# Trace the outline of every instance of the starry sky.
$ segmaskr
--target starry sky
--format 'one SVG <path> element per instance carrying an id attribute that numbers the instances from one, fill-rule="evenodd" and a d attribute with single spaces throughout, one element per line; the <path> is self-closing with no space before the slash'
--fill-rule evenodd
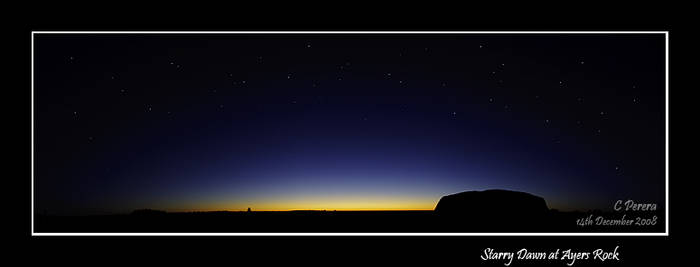
<path id="1" fill-rule="evenodd" d="M 616 199 L 636 199 L 663 204 L 664 188 L 665 47 L 663 34 L 36 34 L 34 38 L 34 174 L 35 210 L 51 214 L 125 213 L 142 207 L 172 211 L 215 210 L 283 210 L 310 209 L 347 210 L 433 209 L 441 196 L 464 191 L 496 188 L 523 191 L 544 197 L 550 207 L 562 210 L 608 209 Z"/>

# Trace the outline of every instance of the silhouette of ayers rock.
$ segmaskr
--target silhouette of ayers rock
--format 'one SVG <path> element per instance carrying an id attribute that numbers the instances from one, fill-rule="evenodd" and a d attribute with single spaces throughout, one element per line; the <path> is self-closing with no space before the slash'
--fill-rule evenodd
<path id="1" fill-rule="evenodd" d="M 495 189 L 481 191 L 468 191 L 445 196 L 441 198 L 435 208 L 435 212 L 442 217 L 448 218 L 456 223 L 495 226 L 500 226 L 504 224 L 522 224 L 525 222 L 535 224 L 545 219 L 549 210 L 545 201 L 542 197 L 523 192 Z"/>

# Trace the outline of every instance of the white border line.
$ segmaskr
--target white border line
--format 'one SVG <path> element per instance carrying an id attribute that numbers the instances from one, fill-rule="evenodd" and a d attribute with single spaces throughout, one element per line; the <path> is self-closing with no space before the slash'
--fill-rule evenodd
<path id="1" fill-rule="evenodd" d="M 34 143 L 34 33 L 32 33 L 31 42 L 31 139 L 32 137 L 31 144 L 31 204 L 32 209 L 31 214 L 31 230 L 33 236 L 35 234 L 34 227 L 34 214 L 35 210 L 34 205 L 34 150 L 35 152 Z"/>
<path id="2" fill-rule="evenodd" d="M 665 234 L 668 235 L 669 233 L 669 136 L 670 138 L 669 131 L 669 82 L 670 84 L 669 75 L 669 34 L 667 31 L 665 34 L 665 97 L 665 177 L 666 175 L 665 184 L 665 201 L 666 205 L 665 214 L 666 219 L 665 226 Z"/>
<path id="3" fill-rule="evenodd" d="M 34 233 L 34 236 L 669 236 L 664 233 L 648 233 L 644 234 L 634 233 L 352 233 L 348 232 L 334 233 L 267 233 L 262 233 Z"/>
<path id="4" fill-rule="evenodd" d="M 31 196 L 31 231 L 32 236 L 669 236 L 669 31 L 32 31 L 31 38 L 31 117 L 31 133 L 32 137 L 31 144 L 31 185 L 32 189 Z M 346 232 L 336 233 L 38 233 L 34 231 L 34 88 L 34 34 L 664 34 L 665 40 L 665 207 L 665 233 L 659 233 L 518 233 L 350 233 Z"/>
<path id="5" fill-rule="evenodd" d="M 668 34 L 668 31 L 32 31 L 32 33 L 45 34 Z"/>

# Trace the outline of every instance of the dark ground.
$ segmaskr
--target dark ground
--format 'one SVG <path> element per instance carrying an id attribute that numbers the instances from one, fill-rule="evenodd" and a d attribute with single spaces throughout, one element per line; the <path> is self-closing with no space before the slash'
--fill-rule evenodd
<path id="1" fill-rule="evenodd" d="M 459 217 L 443 215 L 430 211 L 285 211 L 263 212 L 197 212 L 189 213 L 137 212 L 126 215 L 58 216 L 35 215 L 35 232 L 167 232 L 171 233 L 184 232 L 218 232 L 222 233 L 249 232 L 365 232 L 400 232 L 404 233 L 457 232 L 658 232 L 664 232 L 663 211 L 658 211 L 651 213 L 626 213 L 626 219 L 634 219 L 638 216 L 643 218 L 658 217 L 656 225 L 652 226 L 578 226 L 576 220 L 593 214 L 593 219 L 600 215 L 612 219 L 620 219 L 624 213 L 615 213 L 563 212 L 551 211 L 542 218 L 523 216 L 507 219 L 508 215 L 492 219 L 475 216 L 463 216 Z"/>

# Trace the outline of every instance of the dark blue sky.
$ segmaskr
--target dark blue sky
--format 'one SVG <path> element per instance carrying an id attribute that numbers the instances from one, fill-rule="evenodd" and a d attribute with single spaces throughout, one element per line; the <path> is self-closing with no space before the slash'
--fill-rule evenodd
<path id="1" fill-rule="evenodd" d="M 52 213 L 115 213 L 144 207 L 171 210 L 232 210 L 345 209 L 432 209 L 442 195 L 470 190 L 497 188 L 525 191 L 544 197 L 552 209 L 607 209 L 615 199 L 634 199 L 662 203 L 664 192 L 664 35 L 628 35 L 555 34 L 351 35 L 298 35 L 184 34 L 174 35 L 36 34 L 35 39 L 35 209 Z"/>

